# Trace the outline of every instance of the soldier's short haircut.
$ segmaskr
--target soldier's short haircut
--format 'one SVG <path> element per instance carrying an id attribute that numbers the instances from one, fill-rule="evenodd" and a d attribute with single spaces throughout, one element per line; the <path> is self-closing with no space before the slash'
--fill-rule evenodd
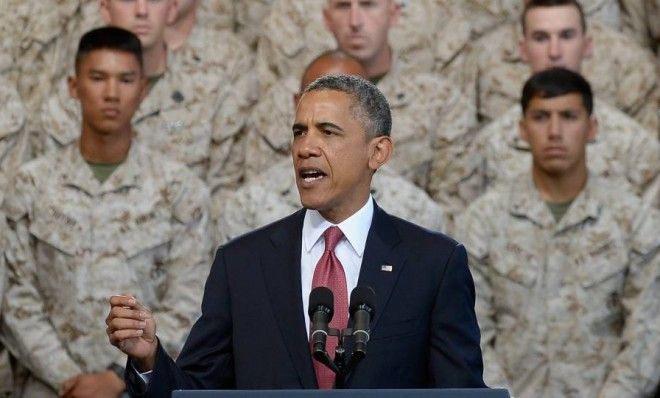
<path id="1" fill-rule="evenodd" d="M 392 123 L 390 107 L 386 98 L 375 85 L 368 81 L 357 76 L 345 75 L 329 75 L 321 77 L 312 83 L 305 89 L 304 93 L 316 91 L 328 90 L 342 92 L 350 95 L 352 99 L 351 110 L 356 119 L 360 121 L 367 134 L 370 138 L 381 136 L 390 136 Z"/>
<path id="2" fill-rule="evenodd" d="M 76 71 L 78 71 L 79 65 L 83 58 L 92 52 L 99 50 L 112 50 L 124 52 L 132 54 L 138 62 L 142 71 L 143 65 L 143 56 L 141 43 L 139 39 L 136 35 L 129 31 L 118 27 L 107 26 L 88 31 L 81 37 L 77 51 L 75 61 Z"/>
<path id="3" fill-rule="evenodd" d="M 522 90 L 521 103 L 523 114 L 527 111 L 529 104 L 533 98 L 553 98 L 569 94 L 578 93 L 582 98 L 583 105 L 590 116 L 593 112 L 593 95 L 591 87 L 588 81 L 579 74 L 564 68 L 551 68 L 532 75 L 526 82 Z"/>
<path id="4" fill-rule="evenodd" d="M 523 11 L 521 15 L 521 21 L 523 32 L 524 34 L 526 31 L 526 16 L 529 11 L 534 8 L 543 7 L 548 7 L 571 6 L 575 7 L 578 11 L 580 16 L 580 20 L 583 33 L 586 33 L 587 27 L 585 14 L 582 5 L 576 0 L 528 0 L 525 5 Z"/>

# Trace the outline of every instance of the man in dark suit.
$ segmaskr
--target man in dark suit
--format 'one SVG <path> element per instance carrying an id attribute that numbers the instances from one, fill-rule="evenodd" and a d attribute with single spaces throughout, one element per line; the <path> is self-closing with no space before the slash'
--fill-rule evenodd
<path id="1" fill-rule="evenodd" d="M 166 398 L 173 389 L 216 389 L 331 388 L 335 378 L 311 356 L 309 340 L 308 296 L 313 286 L 330 286 L 336 299 L 332 327 L 345 328 L 348 316 L 347 295 L 355 286 L 370 286 L 375 290 L 377 311 L 372 323 L 367 355 L 345 379 L 345 388 L 484 387 L 478 327 L 474 311 L 474 288 L 464 247 L 446 236 L 426 230 L 385 213 L 374 202 L 370 194 L 371 177 L 389 158 L 394 147 L 390 138 L 391 116 L 387 101 L 374 85 L 358 77 L 341 75 L 321 77 L 306 89 L 297 108 L 293 131 L 292 153 L 297 185 L 304 209 L 261 229 L 238 238 L 219 248 L 205 288 L 201 318 L 196 322 L 176 363 L 165 353 L 156 336 L 156 322 L 150 312 L 132 296 L 113 296 L 107 321 L 109 341 L 128 355 L 127 383 L 135 395 Z"/>

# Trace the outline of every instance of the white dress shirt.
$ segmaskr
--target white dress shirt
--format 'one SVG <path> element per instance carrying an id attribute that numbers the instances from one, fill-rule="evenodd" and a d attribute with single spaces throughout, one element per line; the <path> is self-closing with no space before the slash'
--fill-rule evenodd
<path id="1" fill-rule="evenodd" d="M 344 236 L 336 246 L 335 253 L 342 265 L 346 276 L 348 299 L 349 301 L 351 292 L 357 285 L 368 234 L 371 226 L 374 210 L 373 201 L 371 194 L 364 206 L 347 219 L 336 225 L 340 228 Z M 312 281 L 315 268 L 325 249 L 325 241 L 322 235 L 326 229 L 335 225 L 324 219 L 317 210 L 307 210 L 304 219 L 302 231 L 301 262 L 301 280 L 303 308 L 306 325 L 311 324 L 308 313 L 309 297 L 312 288 Z M 308 336 L 310 331 L 308 326 L 307 330 Z"/>

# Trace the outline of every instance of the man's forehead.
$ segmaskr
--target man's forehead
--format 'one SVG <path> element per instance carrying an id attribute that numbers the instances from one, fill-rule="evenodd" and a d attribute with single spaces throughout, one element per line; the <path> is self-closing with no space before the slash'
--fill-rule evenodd
<path id="1" fill-rule="evenodd" d="M 561 95 L 549 98 L 544 98 L 541 96 L 534 96 L 529 103 L 528 110 L 541 110 L 556 111 L 585 109 L 581 94 L 575 92 Z"/>
<path id="2" fill-rule="evenodd" d="M 525 16 L 525 24 L 528 32 L 537 31 L 547 31 L 571 29 L 581 30 L 581 23 L 579 10 L 575 7 L 570 5 L 546 7 L 535 7 L 528 10 Z"/>
<path id="3" fill-rule="evenodd" d="M 140 72 L 140 65 L 135 55 L 129 52 L 111 49 L 97 49 L 91 51 L 83 56 L 80 62 L 80 66 L 85 69 L 104 71 L 109 71 L 125 73 Z"/>
<path id="4" fill-rule="evenodd" d="M 321 117 L 335 119 L 348 115 L 351 102 L 351 98 L 349 94 L 340 91 L 332 90 L 315 90 L 313 91 L 304 93 L 299 102 L 296 111 L 296 121 L 304 122 L 308 119 Z"/>

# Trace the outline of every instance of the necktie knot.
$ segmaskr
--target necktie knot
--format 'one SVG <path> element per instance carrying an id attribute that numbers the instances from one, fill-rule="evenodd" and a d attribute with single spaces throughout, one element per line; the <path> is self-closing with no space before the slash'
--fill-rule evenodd
<path id="1" fill-rule="evenodd" d="M 325 251 L 329 251 L 333 252 L 339 242 L 343 238 L 343 234 L 339 227 L 333 226 L 326 229 L 323 234 L 325 242 Z"/>

